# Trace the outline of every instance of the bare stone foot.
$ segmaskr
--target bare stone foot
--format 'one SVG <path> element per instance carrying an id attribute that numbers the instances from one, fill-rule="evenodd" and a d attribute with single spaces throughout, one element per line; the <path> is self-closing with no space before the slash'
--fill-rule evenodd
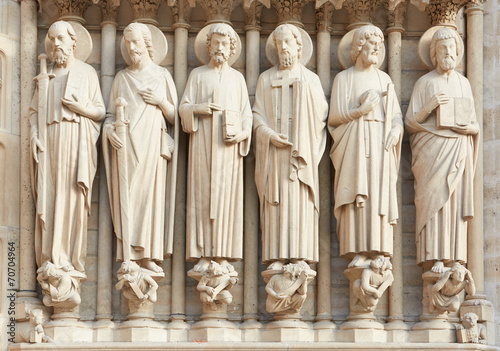
<path id="1" fill-rule="evenodd" d="M 367 260 L 367 256 L 363 254 L 357 254 L 352 260 L 349 264 L 348 267 L 349 268 L 360 266 Z"/>
<path id="2" fill-rule="evenodd" d="M 443 273 L 444 271 L 444 263 L 441 261 L 436 261 L 431 269 L 432 272 L 439 273 Z"/>
<path id="3" fill-rule="evenodd" d="M 156 273 L 162 273 L 163 271 L 164 270 L 153 261 L 151 260 L 144 259 L 142 263 L 142 267 L 146 269 L 150 270 Z"/>

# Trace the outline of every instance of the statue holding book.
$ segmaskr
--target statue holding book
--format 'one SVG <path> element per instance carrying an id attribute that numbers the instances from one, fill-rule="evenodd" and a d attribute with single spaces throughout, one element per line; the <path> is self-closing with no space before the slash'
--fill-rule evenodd
<path id="1" fill-rule="evenodd" d="M 199 260 L 193 269 L 198 273 L 205 272 L 212 260 L 224 266 L 229 265 L 228 261 L 232 261 L 242 259 L 243 241 L 243 157 L 249 153 L 252 124 L 252 115 L 245 81 L 243 75 L 231 67 L 241 49 L 241 44 L 235 31 L 227 24 L 217 23 L 204 28 L 196 40 L 195 48 L 198 58 L 206 64 L 194 69 L 190 75 L 179 108 L 182 125 L 185 132 L 189 134 L 189 145 L 186 220 L 186 258 L 190 261 Z"/>
<path id="2" fill-rule="evenodd" d="M 412 151 L 412 169 L 415 179 L 416 228 L 417 263 L 424 266 L 427 262 L 433 272 L 442 273 L 445 265 L 456 262 L 465 263 L 467 259 L 467 222 L 474 217 L 473 190 L 473 180 L 478 153 L 479 129 L 475 114 L 473 97 L 470 82 L 454 69 L 463 53 L 463 43 L 457 32 L 449 27 L 436 31 L 430 43 L 430 56 L 435 69 L 419 79 L 415 85 L 405 120 L 406 129 L 410 135 L 410 143 Z"/>

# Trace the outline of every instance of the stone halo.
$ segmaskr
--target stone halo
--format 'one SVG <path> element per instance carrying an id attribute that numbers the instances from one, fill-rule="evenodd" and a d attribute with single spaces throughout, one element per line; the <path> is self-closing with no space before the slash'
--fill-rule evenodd
<path id="1" fill-rule="evenodd" d="M 430 55 L 430 46 L 433 35 L 440 29 L 445 28 L 451 28 L 452 30 L 456 30 L 449 26 L 435 26 L 428 29 L 422 36 L 419 40 L 418 45 L 418 55 L 420 60 L 426 67 L 430 71 L 434 70 L 435 68 L 432 62 Z M 461 52 L 457 59 L 457 65 L 462 61 L 464 52 L 463 41 L 461 50 Z"/>
<path id="2" fill-rule="evenodd" d="M 208 52 L 206 42 L 208 33 L 211 27 L 214 23 L 206 26 L 200 30 L 196 37 L 194 46 L 195 54 L 201 64 L 208 64 L 210 61 L 210 56 Z M 242 46 L 241 41 L 238 34 L 236 36 L 237 39 L 236 44 L 235 53 L 230 57 L 228 61 L 228 65 L 231 66 L 236 62 L 240 55 L 242 50 Z"/>
<path id="3" fill-rule="evenodd" d="M 313 50 L 313 44 L 311 39 L 309 35 L 305 30 L 301 28 L 296 26 L 301 34 L 302 40 L 302 53 L 299 62 L 304 65 L 304 66 L 308 64 L 312 56 Z M 279 59 L 278 54 L 274 45 L 273 32 L 269 36 L 266 43 L 266 55 L 269 61 L 274 66 L 279 65 Z"/>
<path id="4" fill-rule="evenodd" d="M 75 58 L 84 62 L 89 58 L 92 51 L 93 46 L 92 39 L 90 34 L 84 26 L 79 23 L 72 21 L 67 21 L 73 28 L 75 32 L 77 37 L 76 48 L 74 51 L 74 56 Z M 45 40 L 44 44 L 45 46 L 45 51 L 51 61 L 53 61 L 52 49 L 52 45 L 49 39 L 48 34 L 45 36 Z"/>
<path id="5" fill-rule="evenodd" d="M 340 63 L 344 70 L 345 69 L 354 66 L 355 62 L 353 61 L 351 57 L 352 43 L 354 35 L 357 28 L 351 30 L 343 36 L 338 45 L 338 50 L 337 55 Z M 378 60 L 376 67 L 379 68 L 381 67 L 384 61 L 385 57 L 385 45 L 382 45 L 379 51 Z"/>
<path id="6" fill-rule="evenodd" d="M 154 53 L 154 59 L 152 60 L 155 64 L 159 65 L 163 62 L 167 55 L 168 51 L 168 44 L 165 36 L 161 30 L 157 27 L 151 24 L 144 24 L 149 28 L 151 33 Z M 123 36 L 120 43 L 120 48 L 121 54 L 126 64 L 130 66 L 132 63 L 126 47 L 124 36 Z"/>

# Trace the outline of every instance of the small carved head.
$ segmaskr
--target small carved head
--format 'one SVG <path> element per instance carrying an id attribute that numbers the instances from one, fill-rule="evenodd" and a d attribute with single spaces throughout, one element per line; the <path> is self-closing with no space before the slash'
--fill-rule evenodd
<path id="1" fill-rule="evenodd" d="M 216 276 L 220 276 L 228 273 L 228 271 L 225 267 L 214 261 L 211 261 L 205 273 L 209 277 Z"/>
<path id="2" fill-rule="evenodd" d="M 300 261 L 296 263 L 290 263 L 283 266 L 283 271 L 284 275 L 289 275 L 294 278 L 295 278 L 299 277 L 302 272 L 307 270 L 310 268 L 309 267 L 306 262 Z"/>
<path id="3" fill-rule="evenodd" d="M 140 267 L 135 261 L 129 260 L 128 261 L 124 261 L 121 265 L 119 271 L 118 269 L 118 274 L 130 274 L 134 275 L 136 273 L 140 271 Z"/>
<path id="4" fill-rule="evenodd" d="M 467 312 L 469 313 L 464 314 L 462 321 L 463 326 L 467 329 L 469 329 L 474 327 L 477 325 L 478 317 L 475 313 L 471 312 Z"/>
<path id="5" fill-rule="evenodd" d="M 456 282 L 463 282 L 465 278 L 466 272 L 466 270 L 464 266 L 457 262 L 455 262 L 452 267 L 451 269 L 451 273 L 450 277 Z"/>
<path id="6" fill-rule="evenodd" d="M 302 39 L 301 34 L 297 27 L 293 25 L 289 24 L 282 24 L 276 28 L 273 32 L 273 36 L 274 44 L 280 60 L 280 65 L 285 68 L 293 66 L 297 60 L 301 58 L 302 52 Z"/>
<path id="7" fill-rule="evenodd" d="M 40 281 L 41 280 L 46 280 L 50 277 L 53 278 L 61 278 L 61 276 L 60 272 L 57 268 L 53 263 L 49 261 L 45 261 L 42 265 L 37 271 L 38 277 L 36 278 Z"/>
<path id="8" fill-rule="evenodd" d="M 128 52 L 133 63 L 140 62 L 142 55 L 147 51 L 152 61 L 154 57 L 154 51 L 151 32 L 145 24 L 135 22 L 130 24 L 124 29 L 123 33 Z"/>
<path id="9" fill-rule="evenodd" d="M 233 28 L 230 25 L 222 23 L 216 23 L 211 26 L 209 31 L 207 35 L 206 46 L 207 44 L 207 49 L 212 60 L 219 64 L 228 61 L 229 58 L 235 54 L 237 42 L 237 35 Z"/>
<path id="10" fill-rule="evenodd" d="M 43 323 L 43 311 L 40 309 L 33 309 L 35 310 L 31 310 L 29 314 L 30 322 L 34 324 L 35 325 L 39 325 Z"/>
<path id="11" fill-rule="evenodd" d="M 380 47 L 382 46 L 384 41 L 384 37 L 382 31 L 377 27 L 373 25 L 367 25 L 357 29 L 354 34 L 352 43 L 351 56 L 352 60 L 356 63 L 357 59 L 362 55 L 371 64 L 378 64 L 378 55 Z"/>
<path id="12" fill-rule="evenodd" d="M 463 53 L 464 49 L 463 42 L 458 33 L 450 28 L 446 27 L 435 32 L 431 40 L 430 49 L 430 55 L 432 63 L 434 67 L 442 67 L 447 70 L 454 69 L 457 63 L 457 59 Z"/>
<path id="13" fill-rule="evenodd" d="M 76 47 L 76 42 L 77 38 L 76 33 L 73 27 L 68 22 L 62 21 L 58 21 L 53 23 L 50 27 L 48 31 L 48 37 L 52 45 L 52 53 L 53 57 L 57 64 L 62 64 L 66 62 L 67 58 L 73 55 Z"/>

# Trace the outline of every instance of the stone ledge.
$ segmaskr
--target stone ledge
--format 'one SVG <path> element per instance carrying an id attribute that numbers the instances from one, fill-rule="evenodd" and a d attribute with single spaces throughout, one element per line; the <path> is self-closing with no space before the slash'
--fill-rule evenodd
<path id="1" fill-rule="evenodd" d="M 350 350 L 356 351 L 382 350 L 427 351 L 443 350 L 500 351 L 499 347 L 484 345 L 471 344 L 439 343 L 430 344 L 426 343 L 366 343 L 362 344 L 329 342 L 309 343 L 273 343 L 269 342 L 249 343 L 214 342 L 186 343 L 164 343 L 114 342 L 112 343 L 105 342 L 101 343 L 76 343 L 70 344 L 66 343 L 50 344 L 11 344 L 8 351 L 27 350 L 98 350 L 115 351 L 126 350 L 149 351 L 182 350 L 206 350 L 210 351 L 231 350 L 244 350 L 253 351 L 257 349 L 261 351 L 272 350 Z"/>

